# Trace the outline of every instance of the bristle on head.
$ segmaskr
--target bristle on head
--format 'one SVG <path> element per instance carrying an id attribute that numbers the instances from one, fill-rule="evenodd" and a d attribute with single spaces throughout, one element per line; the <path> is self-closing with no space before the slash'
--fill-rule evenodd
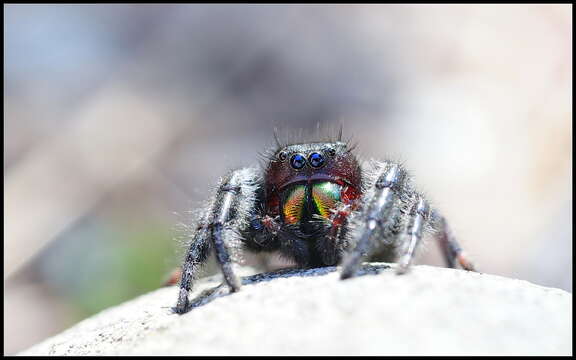
<path id="1" fill-rule="evenodd" d="M 321 143 L 344 143 L 348 152 L 352 152 L 357 147 L 357 143 L 353 141 L 352 136 L 347 137 L 343 139 L 343 124 L 334 124 L 324 125 L 318 122 L 314 129 L 298 129 L 275 126 L 272 131 L 273 141 L 262 151 L 258 153 L 260 160 L 260 166 L 265 169 L 271 161 L 275 160 L 277 155 L 280 150 L 290 145 L 300 144 Z"/>
<path id="2" fill-rule="evenodd" d="M 309 131 L 305 129 L 291 129 L 275 127 L 273 131 L 274 144 L 265 152 L 266 158 L 268 158 L 268 154 L 273 155 L 283 148 L 289 145 L 312 143 L 345 142 L 350 150 L 356 146 L 351 143 L 351 138 L 343 140 L 343 125 L 341 124 L 335 126 L 333 125 L 326 126 L 318 122 L 315 130 Z"/>

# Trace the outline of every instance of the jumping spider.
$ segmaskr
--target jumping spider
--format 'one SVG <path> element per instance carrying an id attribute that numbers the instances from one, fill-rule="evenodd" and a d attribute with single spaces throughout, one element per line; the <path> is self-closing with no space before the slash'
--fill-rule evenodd
<path id="1" fill-rule="evenodd" d="M 175 311 L 182 314 L 188 310 L 188 295 L 199 268 L 213 250 L 230 290 L 238 291 L 242 284 L 233 271 L 231 253 L 233 243 L 239 244 L 245 250 L 256 252 L 278 252 L 302 268 L 324 267 L 341 264 L 341 279 L 354 277 L 363 260 L 397 261 L 397 274 L 403 274 L 408 270 L 424 232 L 432 233 L 439 242 L 447 266 L 454 269 L 456 260 L 463 269 L 474 271 L 473 266 L 463 253 L 444 219 L 414 187 L 410 177 L 402 165 L 392 161 L 360 161 L 353 155 L 350 143 L 341 141 L 341 130 L 336 139 L 322 142 L 283 144 L 276 138 L 277 147 L 268 154 L 264 167 L 251 167 L 234 170 L 221 180 L 215 195 L 203 212 L 182 265 L 179 295 Z"/>

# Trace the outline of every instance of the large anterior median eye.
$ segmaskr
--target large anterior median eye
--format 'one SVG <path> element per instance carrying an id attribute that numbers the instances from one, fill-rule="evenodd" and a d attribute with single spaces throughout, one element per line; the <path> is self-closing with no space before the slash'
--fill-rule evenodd
<path id="1" fill-rule="evenodd" d="M 341 186 L 337 184 L 330 182 L 321 182 L 313 185 L 312 190 L 312 197 L 317 210 L 320 215 L 328 219 L 330 215 L 330 210 L 335 208 L 337 203 L 341 200 Z"/>
<path id="2" fill-rule="evenodd" d="M 309 155 L 309 160 L 308 158 L 309 164 L 313 167 L 318 168 L 324 165 L 324 158 L 321 153 L 314 152 Z"/>
<path id="3" fill-rule="evenodd" d="M 283 210 L 284 219 L 286 223 L 291 224 L 298 223 L 301 219 L 303 214 L 305 199 L 306 189 L 306 185 L 296 185 L 286 190 L 284 197 L 283 206 L 282 212 Z"/>
<path id="4" fill-rule="evenodd" d="M 300 154 L 296 154 L 292 156 L 290 161 L 291 165 L 294 169 L 300 169 L 304 167 L 306 163 L 306 160 L 304 156 Z"/>

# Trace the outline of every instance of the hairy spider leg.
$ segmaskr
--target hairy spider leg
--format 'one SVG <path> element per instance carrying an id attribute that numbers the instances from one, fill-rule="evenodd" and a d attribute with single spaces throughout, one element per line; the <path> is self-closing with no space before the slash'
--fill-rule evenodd
<path id="1" fill-rule="evenodd" d="M 405 171 L 398 164 L 393 164 L 385 169 L 374 185 L 376 190 L 366 209 L 364 211 L 364 227 L 360 237 L 353 250 L 344 258 L 342 266 L 341 279 L 346 279 L 354 276 L 363 258 L 367 256 L 370 252 L 372 245 L 373 238 L 377 232 L 390 230 L 381 227 L 391 227 L 391 225 L 397 223 L 397 217 L 401 215 L 396 212 L 393 204 L 399 198 L 398 189 L 401 188 L 406 177 Z"/>
<path id="2" fill-rule="evenodd" d="M 429 206 L 423 197 L 419 196 L 417 201 L 413 206 L 409 214 L 410 218 L 408 222 L 404 236 L 410 238 L 406 243 L 398 263 L 398 266 L 396 270 L 397 275 L 406 273 L 414 257 L 416 249 L 422 238 L 423 228 L 424 223 L 428 217 L 429 210 Z"/>
<path id="3" fill-rule="evenodd" d="M 182 269 L 182 275 L 178 300 L 175 310 L 178 314 L 186 312 L 188 307 L 188 294 L 192 287 L 192 284 L 201 264 L 205 262 L 210 252 L 214 250 L 226 282 L 233 291 L 238 291 L 241 286 L 240 279 L 233 273 L 232 262 L 228 249 L 232 236 L 237 236 L 250 224 L 249 217 L 256 207 L 256 198 L 255 194 L 258 187 L 257 180 L 258 176 L 255 169 L 249 168 L 243 168 L 232 172 L 220 185 L 215 196 L 215 201 L 210 204 L 203 222 L 197 229 L 186 256 Z"/>
<path id="4" fill-rule="evenodd" d="M 233 272 L 231 259 L 227 249 L 223 234 L 224 227 L 230 216 L 230 211 L 235 198 L 240 193 L 240 188 L 237 177 L 233 175 L 229 181 L 219 189 L 224 194 L 222 202 L 215 221 L 211 225 L 212 238 L 217 260 L 220 265 L 222 271 L 226 282 L 230 287 L 233 292 L 238 291 L 241 285 L 239 279 Z"/>
<path id="5" fill-rule="evenodd" d="M 192 283 L 200 267 L 206 260 L 211 251 L 211 244 L 208 239 L 209 235 L 208 227 L 204 224 L 201 224 L 197 229 L 189 248 L 181 271 L 180 288 L 177 304 L 174 310 L 178 313 L 183 313 L 187 311 L 188 305 L 188 294 L 192 287 Z"/>
<path id="6" fill-rule="evenodd" d="M 476 271 L 474 266 L 462 249 L 455 238 L 445 218 L 434 211 L 432 216 L 436 219 L 439 229 L 436 235 L 436 239 L 437 239 L 441 248 L 447 267 L 453 268 L 457 267 L 455 261 L 456 259 L 462 268 L 469 271 Z"/>

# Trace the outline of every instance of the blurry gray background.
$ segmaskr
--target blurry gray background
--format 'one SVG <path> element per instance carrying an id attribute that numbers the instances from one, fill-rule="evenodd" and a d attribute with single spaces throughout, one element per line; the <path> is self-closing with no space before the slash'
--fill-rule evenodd
<path id="1" fill-rule="evenodd" d="M 359 156 L 402 159 L 421 187 L 446 215 L 459 239 L 483 272 L 507 276 L 572 291 L 572 122 L 572 5 L 4 5 L 4 225 L 4 337 L 6 354 L 17 352 L 105 308 L 156 288 L 179 260 L 179 223 L 187 224 L 189 214 L 227 170 L 251 164 L 271 141 L 274 124 L 289 129 L 315 130 L 318 121 L 328 126 L 343 124 L 345 134 L 359 142 Z M 442 264 L 437 248 L 431 242 L 420 258 L 421 263 Z"/>

